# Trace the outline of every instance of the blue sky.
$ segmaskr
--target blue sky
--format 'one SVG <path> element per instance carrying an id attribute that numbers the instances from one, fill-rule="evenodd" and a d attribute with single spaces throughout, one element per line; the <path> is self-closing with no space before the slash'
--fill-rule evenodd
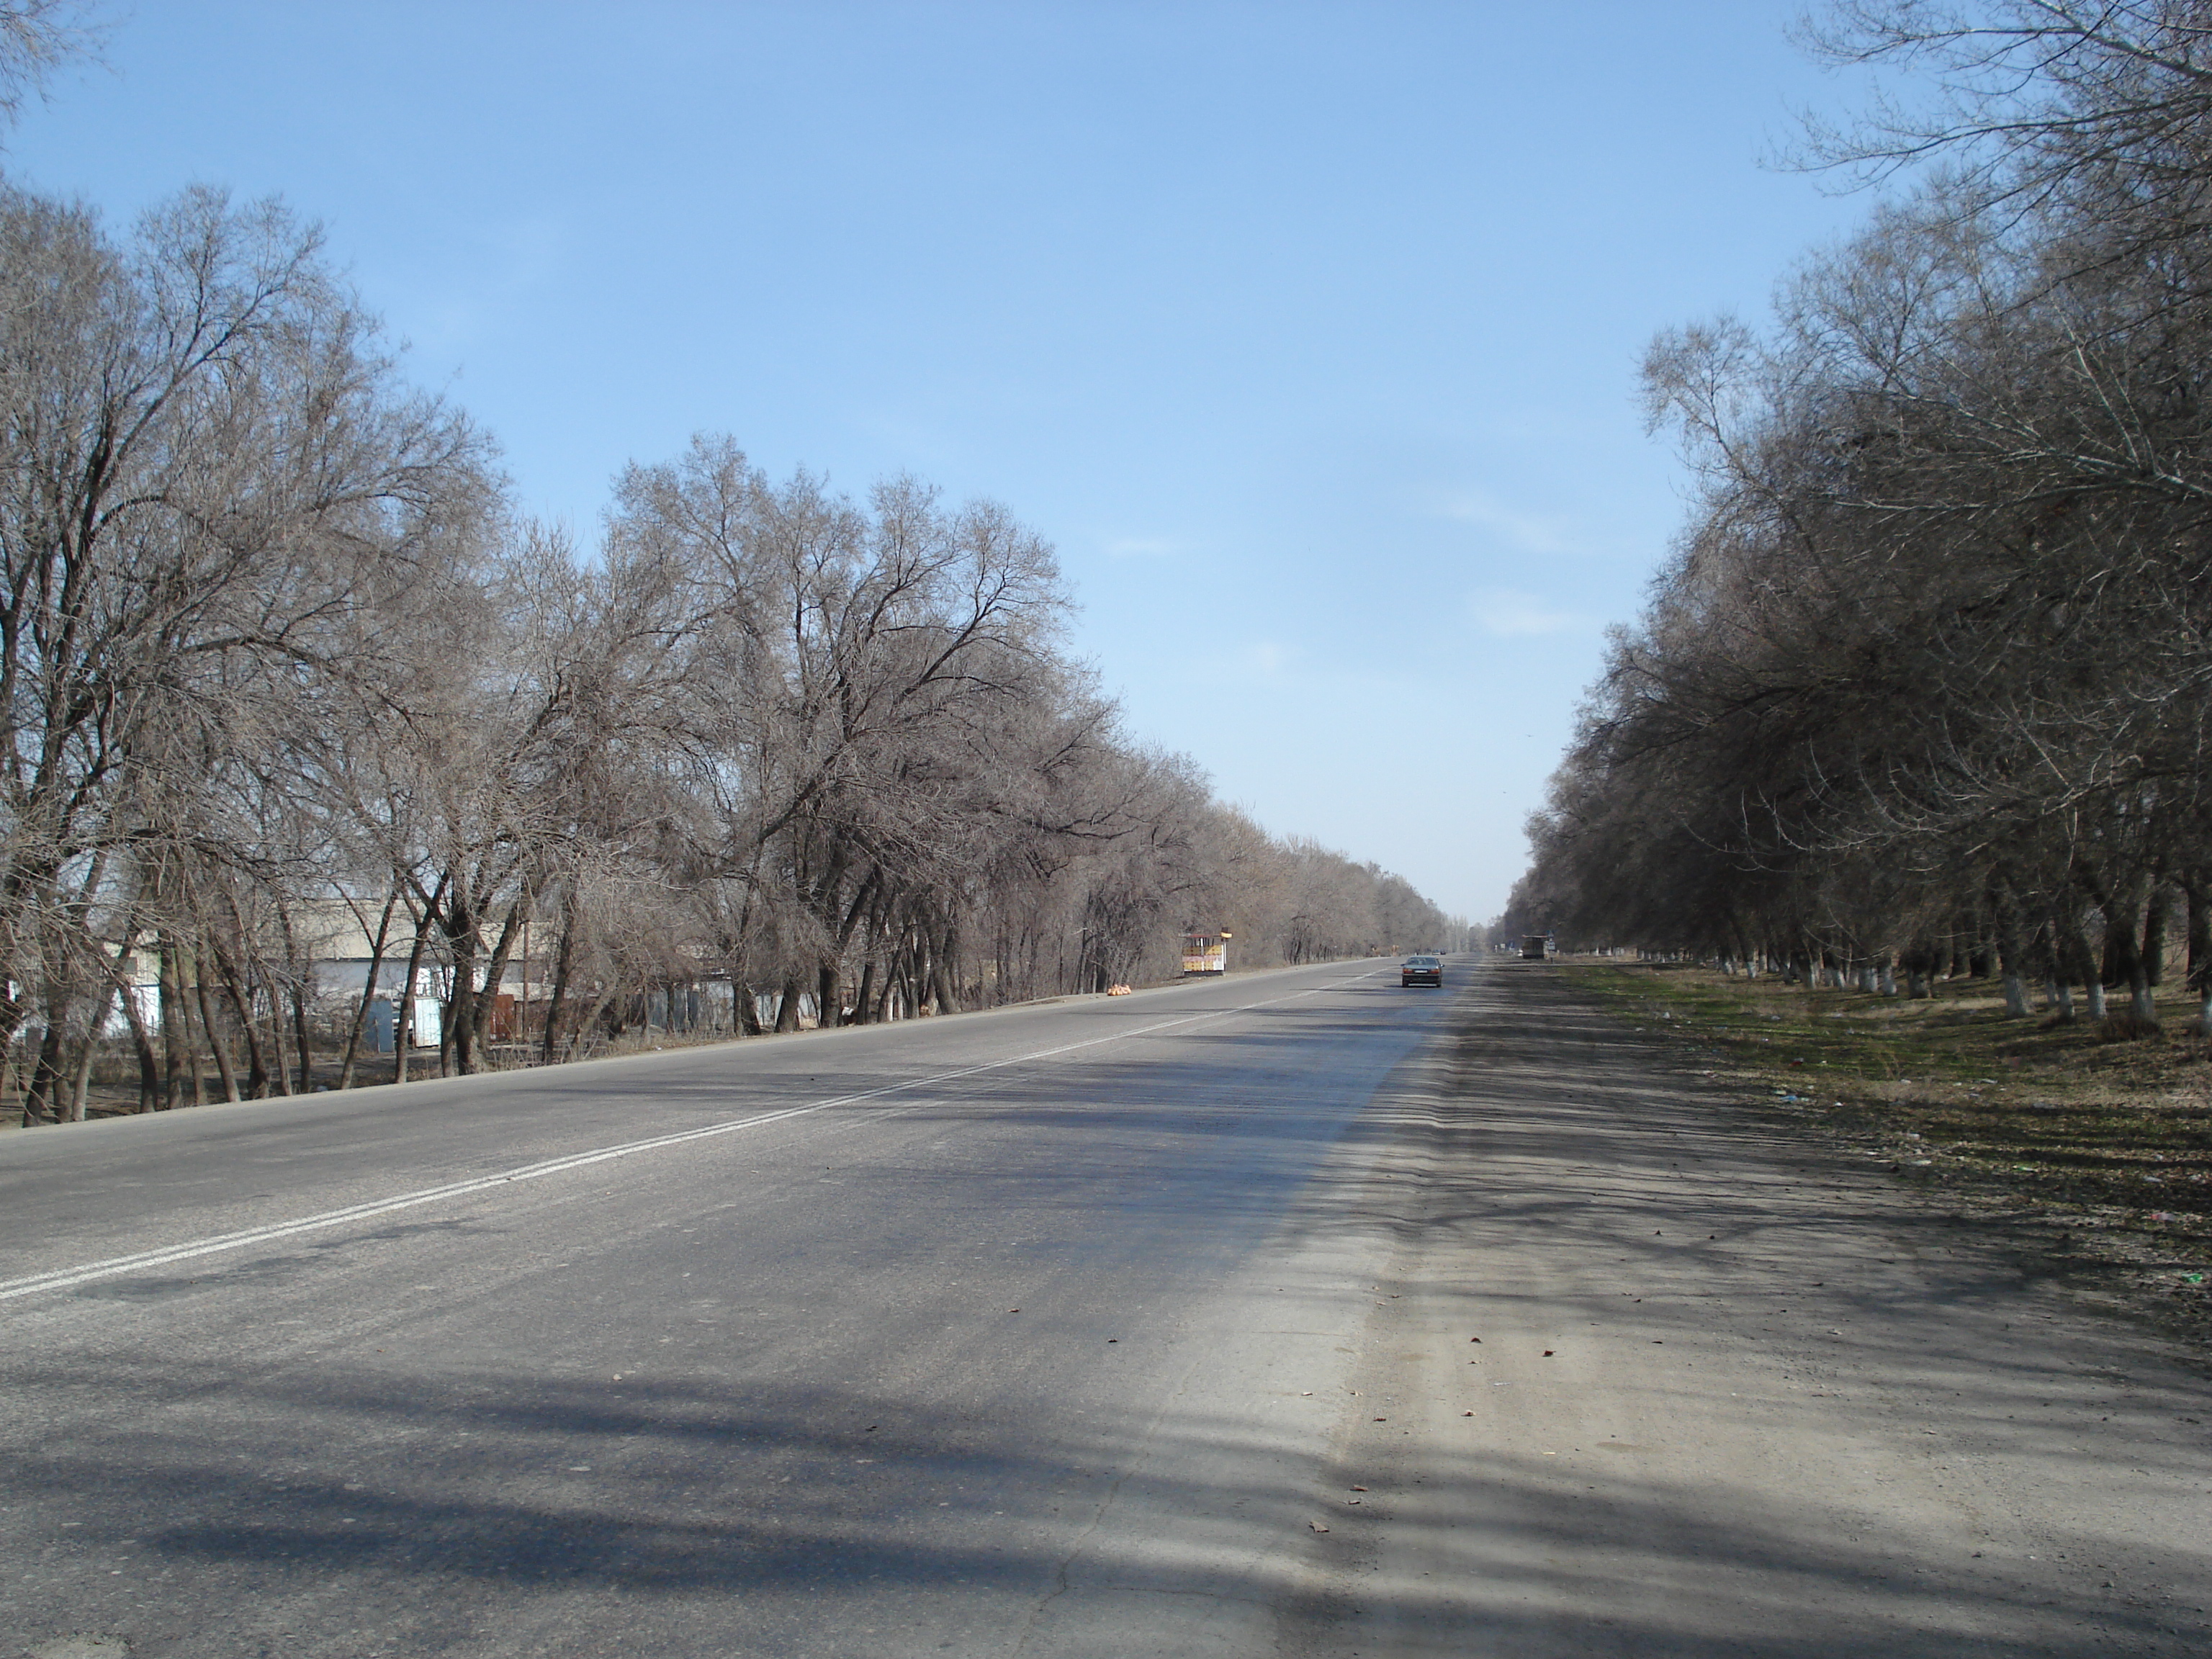
<path id="1" fill-rule="evenodd" d="M 1723 309 L 1756 314 L 1793 258 L 1858 221 L 1867 204 L 1762 164 L 1801 106 L 1844 109 L 1859 89 L 1814 70 L 1784 38 L 1796 4 L 259 4 L 149 0 L 114 19 L 106 68 L 65 74 L 8 143 L 16 177 L 99 203 L 118 223 L 188 181 L 280 195 L 326 226 L 331 252 L 407 349 L 413 376 L 451 393 L 499 438 L 522 506 L 592 534 L 616 468 L 674 454 L 694 430 L 726 431 L 775 474 L 804 465 L 853 493 L 895 472 L 1000 501 L 1055 543 L 1081 605 L 1074 642 L 1122 702 L 1132 737 L 1189 753 L 1265 824 L 1382 862 L 1474 920 L 1495 913 L 1525 859 L 1522 833 L 1598 663 L 1604 624 L 1631 618 L 1682 514 L 1682 476 L 1636 410 L 1635 365 L 1655 330 Z"/>

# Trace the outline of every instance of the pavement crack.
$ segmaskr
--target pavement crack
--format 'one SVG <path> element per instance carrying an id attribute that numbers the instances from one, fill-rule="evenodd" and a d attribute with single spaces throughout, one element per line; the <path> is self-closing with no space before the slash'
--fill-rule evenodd
<path id="1" fill-rule="evenodd" d="M 1055 1566 L 1054 1588 L 1040 1599 L 1031 1609 L 1010 1652 L 1018 1656 L 1027 1649 L 1039 1620 L 1069 1589 L 1068 1574 L 1074 1559 L 1080 1555 L 1113 1505 L 1122 1486 L 1136 1467 L 1133 1460 L 1131 1466 L 1117 1474 L 1095 1508 L 1094 1512 Z M 1146 1443 L 1149 1445 L 1152 1436 L 1148 1433 Z"/>
<path id="2" fill-rule="evenodd" d="M 1054 1567 L 1054 1586 L 1030 1610 L 1010 1652 L 1017 1656 L 1027 1649 L 1038 1623 L 1050 1607 L 1069 1591 L 1068 1571 L 1103 1523 L 1117 1499 L 1124 1485 L 1147 1462 L 1162 1425 L 1188 1395 L 1196 1362 L 1185 1369 L 1173 1392 L 1154 1414 L 1127 1465 L 1116 1474 L 1094 1509 L 1094 1512 Z M 1163 1594 L 1194 1594 L 1199 1592 L 1159 1592 Z"/>

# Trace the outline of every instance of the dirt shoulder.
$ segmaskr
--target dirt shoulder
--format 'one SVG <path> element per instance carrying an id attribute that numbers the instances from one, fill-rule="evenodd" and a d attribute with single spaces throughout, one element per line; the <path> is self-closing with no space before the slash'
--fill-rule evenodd
<path id="1" fill-rule="evenodd" d="M 1279 1626 L 1280 1654 L 1433 1659 L 1472 1652 L 1567 1659 L 1600 1653 L 1848 1659 L 1875 1653 L 1952 1656 L 2200 1655 L 2212 1641 L 2212 1392 L 2201 1366 L 2142 1325 L 2097 1316 L 2020 1243 L 2009 1213 L 1986 1224 L 1948 1167 L 1884 1159 L 1780 1099 L 1753 1066 L 1731 1076 L 1714 1032 L 1659 1030 L 1686 1022 L 1671 991 L 1649 993 L 1649 1017 L 1582 988 L 1580 969 L 1486 963 L 1460 993 L 1455 1030 L 1370 1109 L 1369 1132 L 1382 1140 L 1356 1212 L 1396 1241 L 1360 1344 L 1351 1399 L 1316 1497 L 1308 1575 Z"/>
<path id="2" fill-rule="evenodd" d="M 1940 985 L 1932 999 L 1906 1000 L 1747 979 L 1691 965 L 1587 958 L 1562 961 L 1551 971 L 1610 1008 L 1632 1032 L 1664 1041 L 1680 1070 L 1726 1086 L 1772 1121 L 1843 1151 L 1928 1202 L 2002 1228 L 2071 1290 L 2212 1355 L 2212 1042 L 2186 1031 L 2194 1011 L 2176 998 L 2160 1035 L 2114 1042 L 2090 1023 L 2006 1017 L 1996 987 L 1975 980 Z"/>

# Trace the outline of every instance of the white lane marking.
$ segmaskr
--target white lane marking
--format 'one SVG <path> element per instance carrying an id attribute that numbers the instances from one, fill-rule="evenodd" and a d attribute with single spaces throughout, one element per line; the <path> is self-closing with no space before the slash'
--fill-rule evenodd
<path id="1" fill-rule="evenodd" d="M 603 1162 L 787 1121 L 821 1111 L 1158 1032 L 1194 1023 L 1228 1017 L 1341 988 L 1372 975 L 1372 972 L 1234 1008 L 1197 1014 L 1049 1048 L 736 1120 L 576 1153 L 497 1173 L 320 1212 L 297 1219 L 1 1282 L 0 1300 L 6 1300 L 257 1244 L 513 1183 L 542 1178 Z"/>

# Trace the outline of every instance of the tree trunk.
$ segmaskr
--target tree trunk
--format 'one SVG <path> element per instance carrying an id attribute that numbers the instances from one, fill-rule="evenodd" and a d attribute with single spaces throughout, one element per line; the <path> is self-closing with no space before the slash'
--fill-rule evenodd
<path id="1" fill-rule="evenodd" d="M 758 1007 L 759 992 L 757 987 L 740 973 L 732 976 L 732 997 L 738 1034 L 743 1036 L 757 1036 L 765 1033 Z"/>
<path id="2" fill-rule="evenodd" d="M 872 1000 L 878 965 L 872 957 L 864 962 L 860 982 L 856 992 L 854 1015 L 855 1024 L 864 1024 L 871 1022 Z"/>
<path id="3" fill-rule="evenodd" d="M 312 1037 L 306 1010 L 305 981 L 303 977 L 295 981 L 290 989 L 299 1093 L 305 1095 L 313 1092 Z"/>
<path id="4" fill-rule="evenodd" d="M 116 994 L 113 984 L 104 982 L 91 1010 L 84 1042 L 79 1051 L 66 1121 L 81 1122 L 86 1120 L 90 1073 L 100 1036 Z"/>
<path id="5" fill-rule="evenodd" d="M 284 996 L 274 976 L 264 970 L 261 976 L 267 988 L 271 1021 L 269 1031 L 272 1081 L 277 1096 L 289 1097 L 293 1092 L 289 1064 L 286 1052 Z"/>
<path id="6" fill-rule="evenodd" d="M 932 991 L 939 1015 L 960 1012 L 957 993 L 957 924 L 948 923 L 945 929 L 941 947 L 934 951 L 932 964 Z"/>
<path id="7" fill-rule="evenodd" d="M 203 973 L 196 976 L 195 994 L 203 1030 L 208 1040 L 227 1102 L 236 1103 L 241 1098 L 231 1055 L 219 1031 L 208 996 Z"/>
<path id="8" fill-rule="evenodd" d="M 794 1032 L 799 1030 L 799 984 L 796 975 L 787 975 L 784 980 L 774 1030 L 778 1033 Z"/>
<path id="9" fill-rule="evenodd" d="M 3 1099 L 15 1049 L 15 1041 L 27 1017 L 27 1010 L 21 999 L 9 994 L 9 981 L 5 975 L 0 975 L 0 1099 Z"/>
<path id="10" fill-rule="evenodd" d="M 289 909 L 280 902 L 276 912 L 285 951 L 287 982 L 281 1000 L 289 1001 L 297 1083 L 296 1092 L 303 1096 L 313 1093 L 313 1048 L 305 1003 L 312 988 L 313 965 L 301 951 Z M 283 1015 L 277 985 L 271 981 L 272 1022 L 281 1024 Z"/>
<path id="11" fill-rule="evenodd" d="M 2166 930 L 2170 907 L 2170 890 L 2162 883 L 2154 883 L 2151 887 L 2142 927 L 2140 957 L 2147 986 L 2154 990 L 2162 981 Z"/>
<path id="12" fill-rule="evenodd" d="M 440 876 L 419 915 L 414 915 L 414 905 L 406 908 L 415 927 L 414 945 L 407 953 L 407 979 L 400 986 L 400 1016 L 392 1029 L 392 1082 L 407 1082 L 407 1051 L 414 1048 L 414 988 L 422 971 L 422 953 L 429 945 L 429 930 L 438 916 L 438 907 L 445 897 L 445 876 Z"/>
<path id="13" fill-rule="evenodd" d="M 484 985 L 454 994 L 465 1030 L 457 1034 L 456 1052 L 462 1074 L 471 1074 L 481 1068 L 481 1055 L 490 1017 L 500 992 L 499 988 L 532 899 L 526 892 L 511 905 L 484 974 Z"/>
<path id="14" fill-rule="evenodd" d="M 226 953 L 217 950 L 216 959 L 222 988 L 239 1022 L 248 1057 L 247 1097 L 255 1099 L 267 1097 L 269 1074 L 264 1051 L 252 1015 L 250 994 L 241 984 L 238 970 Z"/>
<path id="15" fill-rule="evenodd" d="M 2088 945 L 2077 905 L 2063 908 L 2053 916 L 2054 947 L 2057 963 L 2057 975 L 2063 985 L 2081 984 L 2090 1018 L 2102 1018 L 2101 990 L 2098 988 L 2095 957 Z M 2063 1006 L 2071 1012 L 2072 1002 L 2070 989 L 2063 1000 Z"/>
<path id="16" fill-rule="evenodd" d="M 158 1097 L 159 1068 L 149 1032 L 146 1028 L 135 988 L 123 981 L 123 955 L 118 955 L 115 967 L 118 988 L 139 1062 L 140 1074 L 138 1111 L 143 1113 L 153 1109 Z"/>
<path id="17" fill-rule="evenodd" d="M 2212 895 L 2204 881 L 2191 879 L 2186 885 L 2186 933 L 2188 957 L 2187 987 L 2198 1001 L 2198 1035 L 2212 1036 Z"/>
<path id="18" fill-rule="evenodd" d="M 389 936 L 390 925 L 398 903 L 398 893 L 397 887 L 388 895 L 373 943 L 365 985 L 343 1053 L 337 1087 L 342 1091 L 352 1086 L 361 1043 L 365 1037 L 377 990 L 377 984 Z"/>
<path id="19" fill-rule="evenodd" d="M 2077 917 L 2072 925 L 2072 937 L 2077 971 L 2083 987 L 2087 1017 L 2094 1022 L 2102 1022 L 2107 1012 L 2100 958 L 2098 951 L 2092 947 Z"/>
<path id="20" fill-rule="evenodd" d="M 575 900 L 572 887 L 564 893 L 562 906 L 562 927 L 556 959 L 554 978 L 549 1000 L 541 1050 L 544 1064 L 556 1064 L 560 1017 L 567 997 L 572 968 L 575 927 Z"/>
<path id="21" fill-rule="evenodd" d="M 158 964 L 158 1008 L 163 1046 L 161 1091 L 158 1109 L 174 1109 L 181 1103 L 183 1065 L 180 1039 L 184 1023 L 175 941 L 165 933 L 157 939 Z"/>
<path id="22" fill-rule="evenodd" d="M 205 1084 L 199 1054 L 200 1040 L 204 1036 L 211 1046 L 214 1038 L 198 1012 L 200 979 L 204 976 L 196 958 L 194 965 L 193 986 L 190 995 L 180 999 L 180 1014 L 184 1023 L 191 1103 L 195 1108 L 206 1104 Z"/>
<path id="23" fill-rule="evenodd" d="M 821 1029 L 830 1029 L 842 1024 L 842 1008 L 839 968 L 833 963 L 824 963 L 818 968 L 817 993 L 817 1026 Z"/>
<path id="24" fill-rule="evenodd" d="M 61 1077 L 60 1064 L 63 1039 L 62 1022 L 58 1018 L 53 999 L 48 999 L 46 1022 L 29 1080 L 20 1105 L 21 1121 L 26 1126 L 57 1121 L 57 1106 Z"/>
<path id="25" fill-rule="evenodd" d="M 458 1046 L 463 1042 L 465 1008 L 473 993 L 477 939 L 474 920 L 465 909 L 456 912 L 449 903 L 444 930 L 451 960 L 452 983 L 442 1012 L 439 1048 L 440 1076 L 450 1076 L 455 1073 Z"/>
<path id="26" fill-rule="evenodd" d="M 2008 886 L 2000 886 L 1991 891 L 1997 960 L 2002 975 L 2005 1009 L 2008 1017 L 2024 1018 L 2030 1013 L 2025 986 L 2026 965 L 2017 907 Z"/>
<path id="27" fill-rule="evenodd" d="M 2138 934 L 2138 917 L 2143 905 L 2147 884 L 2140 880 L 2128 884 L 2116 907 L 2108 908 L 2106 917 L 2106 945 L 2111 982 L 2126 984 L 2130 993 L 2130 1012 L 2133 1018 L 2148 1022 L 2154 1018 L 2154 1005 Z"/>

